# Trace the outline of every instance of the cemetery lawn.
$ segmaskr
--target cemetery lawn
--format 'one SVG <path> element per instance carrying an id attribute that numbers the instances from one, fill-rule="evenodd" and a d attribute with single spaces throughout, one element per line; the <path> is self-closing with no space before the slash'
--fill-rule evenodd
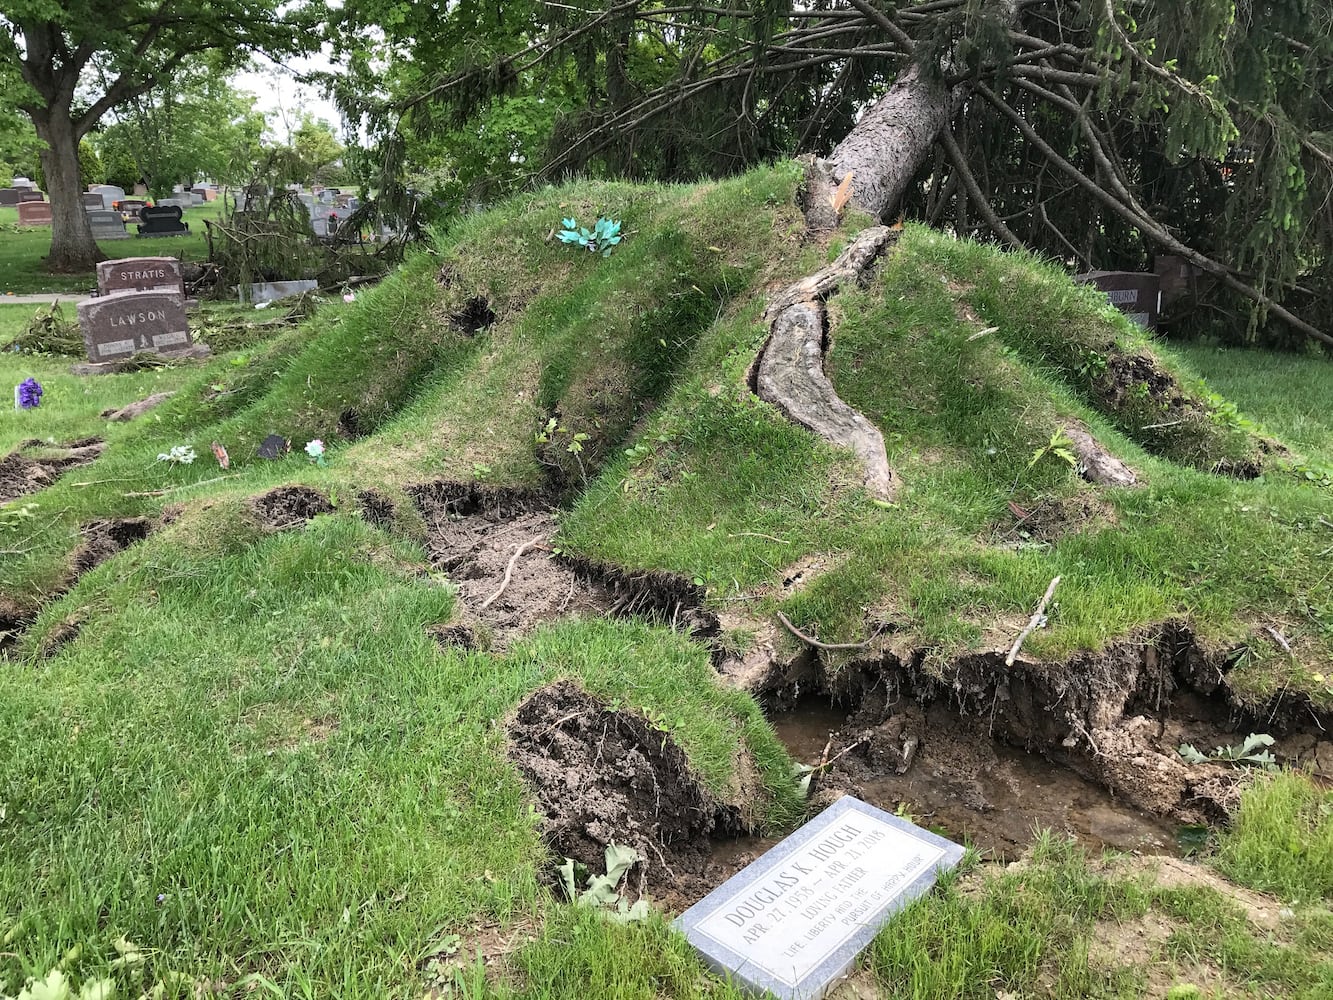
<path id="1" fill-rule="evenodd" d="M 699 188 L 589 183 L 535 193 L 467 221 L 373 289 L 201 362 L 84 379 L 67 374 L 71 357 L 0 352 L 0 385 L 35 376 L 48 391 L 41 407 L 0 422 L 0 457 L 35 439 L 48 447 L 99 436 L 106 451 L 0 511 L 0 627 L 18 632 L 0 669 L 0 997 L 58 970 L 78 988 L 107 976 L 123 995 L 603 998 L 740 997 L 700 965 L 661 915 L 623 926 L 560 899 L 541 812 L 508 752 L 515 709 L 536 690 L 569 679 L 684 750 L 691 780 L 762 833 L 790 831 L 805 811 L 789 759 L 752 695 L 722 682 L 713 658 L 754 650 L 761 634 L 789 659 L 804 647 L 773 623 L 776 611 L 826 642 L 859 642 L 889 621 L 874 655 L 915 648 L 925 672 L 1012 639 L 1053 575 L 1065 577 L 1049 627 L 1028 639 L 1023 656 L 1059 672 L 1078 651 L 1098 651 L 1185 618 L 1204 649 L 1239 650 L 1226 679 L 1237 705 L 1332 710 L 1333 606 L 1327 603 L 1331 489 L 1305 474 L 1333 468 L 1333 431 L 1316 362 L 1243 355 L 1293 381 L 1251 379 L 1227 356 L 1153 346 L 1091 292 L 1034 260 L 910 227 L 870 286 L 838 293 L 828 370 L 840 395 L 881 427 L 904 489 L 888 504 L 864 493 L 856 464 L 754 399 L 745 374 L 766 335 L 759 319 L 766 294 L 833 259 L 848 235 L 807 242 L 793 199 L 800 173 L 788 164 Z M 1205 996 L 1326 997 L 1333 988 L 1333 795 L 1292 771 L 1254 781 L 1228 828 L 1211 830 L 1201 863 L 1090 856 L 1058 834 L 1038 839 L 1019 867 L 973 860 L 880 933 L 856 974 L 866 997 L 1152 997 L 1191 983 Z M 710 639 L 660 619 L 560 613 L 525 631 L 479 614 L 465 569 L 430 558 L 466 510 L 434 518 L 408 488 L 440 481 L 488 502 L 554 507 L 559 554 L 700 586 L 723 628 Z M 1202 405 L 1159 431 L 1149 388 L 1102 394 L 1098 359 L 1108 347 L 1153 359 L 1191 401 L 1205 398 L 1199 370 L 1239 408 Z M 1067 420 L 1078 419 L 1141 476 L 1137 489 L 1093 488 L 1048 446 Z M 624 219 L 627 240 L 607 258 L 577 252 L 548 237 L 562 217 Z M 1067 512 L 1050 536 L 1017 537 L 1009 502 Z M 173 399 L 129 424 L 102 421 L 101 410 L 174 389 Z M 465 620 L 476 630 L 473 648 L 436 641 L 437 628 Z M 0 345 L 21 329 L 31 309 L 0 307 Z M 255 451 L 270 433 L 291 439 L 292 454 L 266 462 Z M 831 685 L 853 664 L 836 652 L 818 663 Z M 805 587 L 784 586 L 794 565 L 827 567 Z M 157 460 L 178 445 L 198 454 L 189 465 Z M 301 451 L 315 437 L 328 447 L 324 466 Z M 1290 456 L 1265 455 L 1265 434 L 1285 440 Z M 1261 462 L 1258 479 L 1216 474 Z M 214 440 L 231 452 L 224 471 L 209 453 Z M 516 526 L 505 552 L 534 537 Z"/>
<path id="2" fill-rule="evenodd" d="M 50 228 L 17 228 L 17 209 L 0 206 L 0 300 L 7 294 L 21 295 L 51 292 L 77 293 L 90 292 L 96 288 L 96 275 L 91 271 L 84 275 L 52 275 L 44 271 L 43 261 L 50 248 Z M 201 260 L 207 257 L 207 246 L 204 237 L 204 221 L 218 218 L 222 210 L 219 203 L 184 210 L 183 220 L 191 226 L 189 234 L 179 237 L 137 238 L 133 224 L 126 225 L 132 237 L 126 240 L 107 241 L 99 245 L 108 256 L 174 256 L 186 260 Z"/>

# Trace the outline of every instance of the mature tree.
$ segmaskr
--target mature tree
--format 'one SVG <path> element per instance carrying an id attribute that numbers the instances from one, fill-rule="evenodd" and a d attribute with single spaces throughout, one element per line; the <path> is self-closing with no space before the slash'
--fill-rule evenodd
<path id="1" fill-rule="evenodd" d="M 46 265 L 53 271 L 87 271 L 100 256 L 82 207 L 78 153 L 79 142 L 110 110 L 172 78 L 186 60 L 203 52 L 219 52 L 222 66 L 235 65 L 255 51 L 281 57 L 307 50 L 314 44 L 313 20 L 325 7 L 295 7 L 277 0 L 20 0 L 6 0 L 0 15 L 0 64 L 18 71 L 26 87 L 18 102 L 45 144 L 42 159 L 53 216 L 52 246 Z"/>
<path id="2" fill-rule="evenodd" d="M 472 126 L 503 96 L 555 94 L 571 112 L 556 124 L 542 169 L 548 175 L 577 168 L 665 178 L 731 171 L 768 157 L 806 150 L 820 155 L 834 183 L 851 174 L 855 202 L 878 217 L 905 211 L 1043 251 L 1080 266 L 1139 267 L 1159 252 L 1182 256 L 1252 307 L 1252 323 L 1269 311 L 1306 335 L 1329 341 L 1309 320 L 1333 309 L 1333 103 L 1333 0 L 1271 0 L 1259 6 L 1224 0 L 817 0 L 804 7 L 785 0 L 690 3 L 609 0 L 495 5 L 459 0 L 442 17 L 397 0 L 347 0 L 342 37 L 355 37 L 365 23 L 379 24 L 378 47 L 353 60 L 342 100 L 384 134 L 383 149 L 401 154 L 416 137 Z M 368 100 L 370 71 L 387 64 L 380 102 Z M 577 100 L 568 100 L 571 73 L 578 81 Z"/>
<path id="3" fill-rule="evenodd" d="M 246 177 L 258 156 L 265 125 L 264 116 L 253 107 L 256 99 L 233 88 L 222 71 L 218 52 L 185 62 L 173 76 L 145 94 L 132 98 L 110 113 L 115 121 L 95 138 L 107 161 L 116 164 L 123 175 L 125 162 L 133 163 L 134 178 L 145 180 L 154 195 L 167 196 L 176 184 L 207 178 L 231 183 Z"/>

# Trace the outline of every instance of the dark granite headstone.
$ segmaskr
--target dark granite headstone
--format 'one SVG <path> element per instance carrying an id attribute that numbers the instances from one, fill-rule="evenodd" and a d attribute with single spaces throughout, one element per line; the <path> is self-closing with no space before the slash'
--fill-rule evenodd
<path id="1" fill-rule="evenodd" d="M 124 198 L 119 200 L 119 210 L 121 211 L 123 220 L 128 223 L 137 222 L 139 211 L 148 205 L 145 200 L 133 198 Z"/>
<path id="2" fill-rule="evenodd" d="M 104 210 L 105 206 L 104 201 L 101 195 L 93 192 L 86 192 L 82 194 L 82 201 L 85 209 Z"/>
<path id="3" fill-rule="evenodd" d="M 1205 271 L 1178 255 L 1160 255 L 1154 258 L 1153 267 L 1160 281 L 1163 308 L 1168 310 L 1173 303 L 1183 298 L 1196 299 L 1199 293 L 1199 281 L 1207 276 Z"/>
<path id="4" fill-rule="evenodd" d="M 1161 309 L 1160 280 L 1155 273 L 1095 271 L 1073 277 L 1076 282 L 1092 284 L 1105 294 L 1111 303 L 1134 323 L 1149 329 L 1155 329 Z"/>
<path id="5" fill-rule="evenodd" d="M 46 201 L 43 193 L 36 190 L 29 189 L 19 191 L 19 203 L 33 203 Z"/>
<path id="6" fill-rule="evenodd" d="M 0 206 L 11 207 L 16 206 L 19 202 L 20 191 L 16 188 L 6 188 L 0 189 Z"/>
<path id="7" fill-rule="evenodd" d="M 182 222 L 182 209 L 175 205 L 154 207 L 146 206 L 139 211 L 140 224 L 138 228 L 139 236 L 165 236 L 186 235 L 189 230 L 188 224 Z"/>
<path id="8" fill-rule="evenodd" d="M 845 796 L 686 911 L 674 922 L 703 959 L 748 992 L 788 1000 L 818 1000 L 854 966 L 858 955 L 898 910 L 931 887 L 938 874 L 956 867 L 964 852 L 963 848 L 908 822 L 849 796 Z"/>
<path id="9" fill-rule="evenodd" d="M 52 212 L 50 203 L 42 201 L 26 201 L 18 203 L 18 225 L 23 226 L 50 226 L 52 222 Z"/>
<path id="10" fill-rule="evenodd" d="M 100 262 L 96 265 L 99 294 L 106 295 L 128 291 L 157 290 L 184 293 L 181 262 L 173 257 L 135 257 Z"/>
<path id="11" fill-rule="evenodd" d="M 279 459 L 288 453 L 289 447 L 287 440 L 279 435 L 275 434 L 269 434 L 260 445 L 258 451 L 258 456 L 265 459 Z"/>
<path id="12" fill-rule="evenodd" d="M 128 359 L 137 352 L 145 351 L 168 356 L 188 351 L 194 343 L 187 323 L 183 295 L 162 291 L 139 291 L 101 297 L 79 303 L 77 308 L 82 332 L 89 359 L 97 364 Z"/>
<path id="13" fill-rule="evenodd" d="M 98 241 L 128 239 L 129 235 L 119 212 L 102 209 L 88 209 L 87 214 L 94 239 Z"/>

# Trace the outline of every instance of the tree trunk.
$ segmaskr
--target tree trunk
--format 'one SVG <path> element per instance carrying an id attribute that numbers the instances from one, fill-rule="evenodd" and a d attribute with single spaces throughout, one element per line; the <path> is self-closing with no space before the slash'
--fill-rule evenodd
<path id="1" fill-rule="evenodd" d="M 852 202 L 877 219 L 882 219 L 896 207 L 911 180 L 925 161 L 940 133 L 951 117 L 954 96 L 943 83 L 923 73 L 919 66 L 914 65 L 898 76 L 884 97 L 867 110 L 848 135 L 834 150 L 825 163 L 836 184 L 852 173 Z"/>
<path id="2" fill-rule="evenodd" d="M 83 203 L 76 130 L 68 115 L 54 111 L 47 120 L 37 124 L 38 135 L 48 144 L 40 153 L 53 218 L 51 251 L 46 261 L 47 270 L 54 273 L 80 273 L 93 271 L 97 261 L 105 259 L 94 240 Z"/>

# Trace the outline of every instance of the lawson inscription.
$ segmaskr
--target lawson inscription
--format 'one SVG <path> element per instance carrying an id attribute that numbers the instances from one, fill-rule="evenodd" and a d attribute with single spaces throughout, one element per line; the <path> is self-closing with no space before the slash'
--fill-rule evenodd
<path id="1" fill-rule="evenodd" d="M 683 914 L 676 923 L 704 959 L 754 993 L 771 993 L 784 1000 L 815 1000 L 852 967 L 858 955 L 893 913 L 932 885 L 937 873 L 955 867 L 964 852 L 961 847 L 854 798 L 845 797 Z"/>
<path id="2" fill-rule="evenodd" d="M 172 292 L 144 291 L 140 292 L 124 292 L 83 302 L 78 305 L 79 320 L 89 358 L 95 364 L 127 359 L 139 351 L 170 355 L 190 348 L 193 344 L 186 317 L 183 297 Z"/>

